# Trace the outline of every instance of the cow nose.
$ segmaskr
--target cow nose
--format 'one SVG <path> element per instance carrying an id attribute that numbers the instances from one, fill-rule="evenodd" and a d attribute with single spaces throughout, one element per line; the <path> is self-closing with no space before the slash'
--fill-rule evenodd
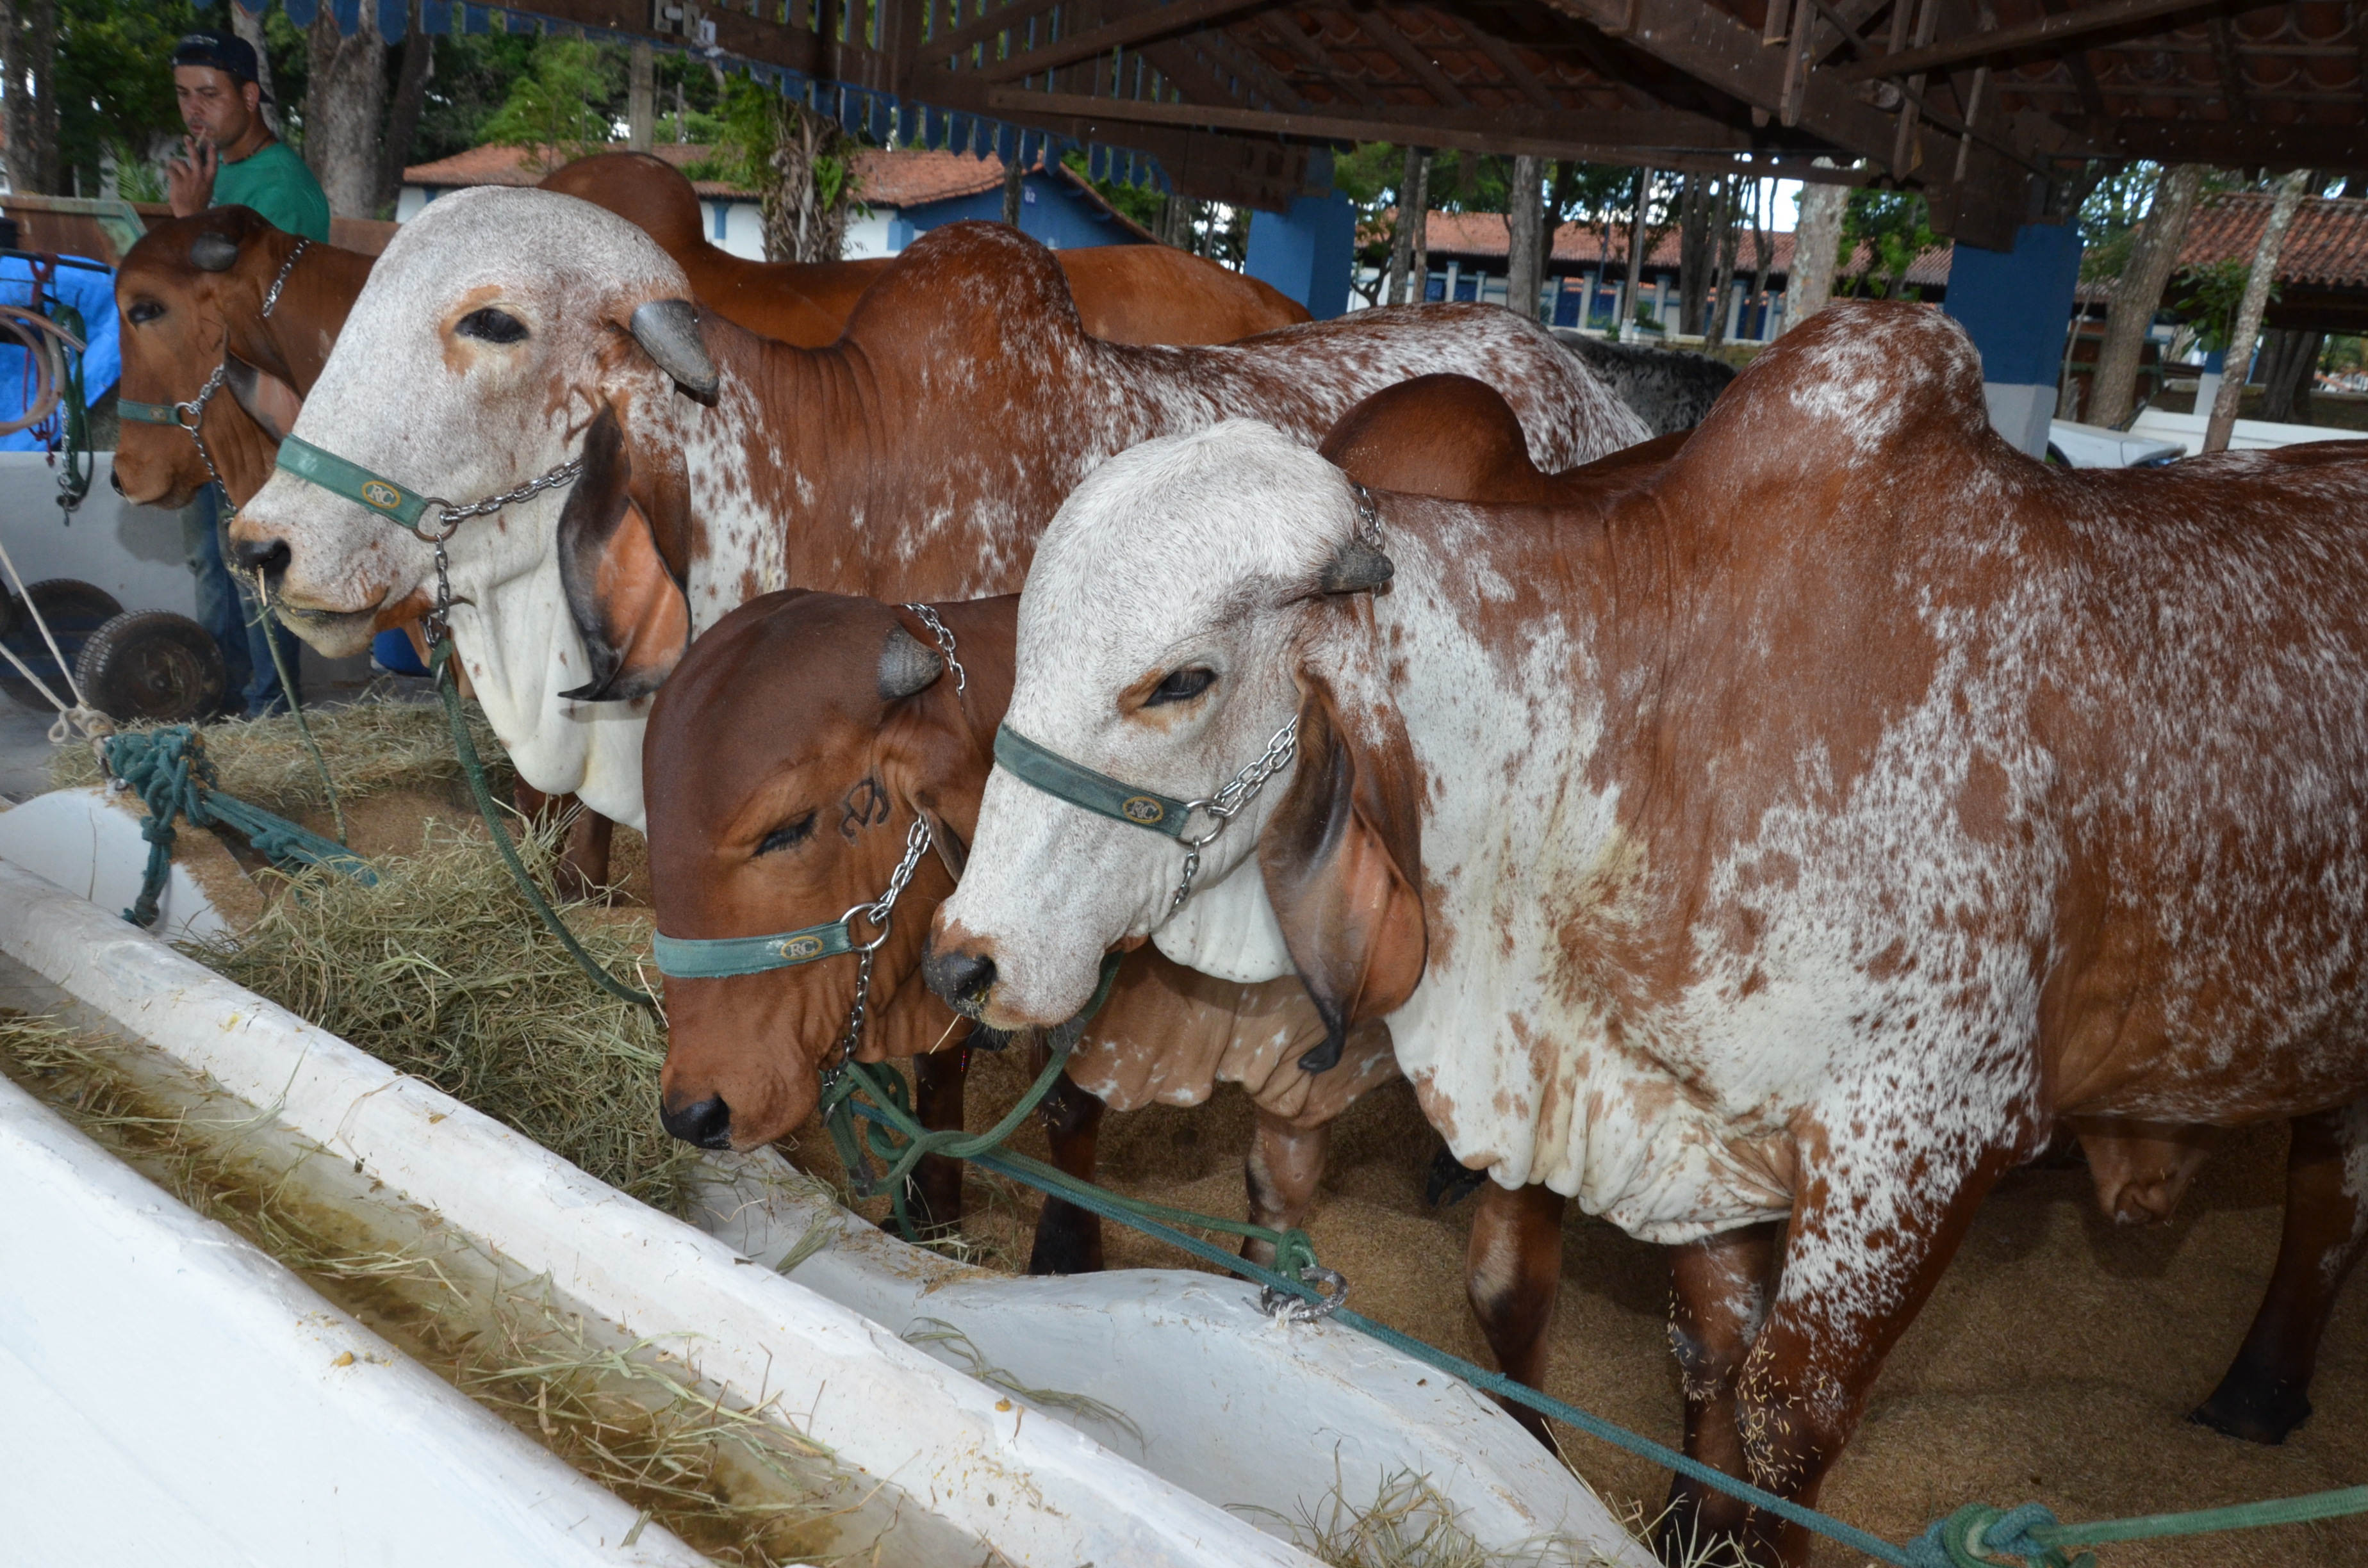
<path id="1" fill-rule="evenodd" d="M 727 1151 L 731 1146 L 731 1109 L 722 1096 L 712 1096 L 678 1110 L 662 1104 L 660 1119 L 666 1132 L 677 1139 L 700 1148 Z"/>
<path id="2" fill-rule="evenodd" d="M 959 1012 L 974 1018 L 980 1016 L 996 979 L 996 968 L 990 956 L 964 950 L 945 951 L 936 949 L 933 940 L 924 959 L 923 971 L 926 984 Z"/>
<path id="3" fill-rule="evenodd" d="M 232 552 L 241 571 L 250 576 L 259 568 L 270 581 L 276 582 L 284 574 L 291 560 L 291 551 L 285 541 L 278 539 L 257 540 L 232 539 Z"/>

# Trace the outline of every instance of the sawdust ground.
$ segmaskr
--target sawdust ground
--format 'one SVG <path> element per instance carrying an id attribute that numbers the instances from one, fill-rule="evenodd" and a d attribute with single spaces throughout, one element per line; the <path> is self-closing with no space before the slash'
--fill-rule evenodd
<path id="1" fill-rule="evenodd" d="M 2125 1231 L 2099 1215 L 2085 1168 L 2015 1172 L 1988 1201 L 1933 1297 L 1889 1358 L 1860 1431 L 1829 1479 L 1822 1505 L 1849 1520 L 1898 1541 L 1964 1502 L 2044 1503 L 2067 1521 L 2201 1508 L 2362 1483 L 2368 1468 L 2368 1289 L 2355 1283 L 2338 1302 L 2312 1392 L 2317 1414 L 2280 1449 L 2238 1442 L 2187 1422 L 2186 1414 L 2214 1388 L 2256 1310 L 2277 1248 L 2285 1132 L 2274 1125 L 2234 1134 L 2201 1172 L 2170 1225 Z M 1366 1096 L 1338 1122 L 1311 1232 L 1324 1261 L 1348 1274 L 1358 1310 L 1454 1353 L 1493 1365 L 1463 1300 L 1463 1257 L 1474 1202 L 1432 1210 L 1422 1199 L 1435 1139 L 1402 1082 Z M 1682 1440 L 1676 1374 L 1664 1337 L 1668 1293 L 1662 1254 L 1573 1209 L 1567 1222 L 1549 1392 L 1675 1447 Z M 1101 1179 L 1118 1190 L 1229 1216 L 1244 1212 L 1241 1167 L 1254 1123 L 1247 1099 L 1229 1088 L 1198 1109 L 1154 1108 L 1105 1121 Z M 2352 1568 L 2368 1563 L 2368 1519 L 2107 1548 L 2105 1568 Z M 974 1260 L 1016 1271 L 1025 1264 L 1035 1195 L 974 1173 L 966 1193 L 965 1237 Z M 1616 1510 L 1641 1502 L 1649 1517 L 1666 1496 L 1667 1472 L 1565 1431 L 1567 1457 Z M 969 1125 L 983 1129 L 1025 1085 L 1028 1062 L 1016 1051 L 973 1056 Z M 1105 1237 L 1111 1267 L 1191 1267 L 1188 1260 L 1115 1225 Z M 818 1123 L 802 1131 L 793 1157 L 827 1180 L 841 1176 Z M 1042 1157 L 1042 1132 L 1031 1122 L 1014 1145 Z M 1818 1568 L 1861 1561 L 1821 1543 Z"/>

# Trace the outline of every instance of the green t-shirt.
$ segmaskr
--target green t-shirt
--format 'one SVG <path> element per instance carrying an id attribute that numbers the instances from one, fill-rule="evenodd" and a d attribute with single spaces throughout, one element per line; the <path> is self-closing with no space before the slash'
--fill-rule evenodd
<path id="1" fill-rule="evenodd" d="M 287 144 L 275 139 L 244 160 L 218 164 L 211 205 L 218 207 L 243 205 L 252 209 L 280 230 L 324 243 L 329 242 L 331 213 L 325 196 L 311 170 Z"/>

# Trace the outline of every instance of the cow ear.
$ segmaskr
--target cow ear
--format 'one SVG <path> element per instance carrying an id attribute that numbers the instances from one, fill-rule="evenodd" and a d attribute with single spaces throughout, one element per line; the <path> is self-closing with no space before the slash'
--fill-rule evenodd
<path id="1" fill-rule="evenodd" d="M 571 488 L 557 528 L 561 584 L 589 662 L 589 679 L 559 696 L 581 701 L 628 701 L 655 692 L 680 659 L 689 638 L 688 598 L 660 551 L 655 529 L 632 494 L 632 467 L 615 411 L 605 405 L 586 436 L 583 470 Z"/>
<path id="2" fill-rule="evenodd" d="M 275 443 L 284 440 L 290 432 L 302 405 L 302 399 L 290 383 L 227 352 L 224 360 L 224 384 L 237 403 Z"/>
<path id="3" fill-rule="evenodd" d="M 1266 891 L 1297 971 L 1326 1027 L 1326 1040 L 1300 1059 L 1303 1069 L 1318 1073 L 1337 1064 L 1350 1029 L 1403 1006 L 1421 978 L 1428 954 L 1421 886 L 1418 778 L 1409 746 L 1392 711 L 1367 715 L 1381 735 L 1368 739 L 1344 722 L 1328 685 L 1309 673 L 1301 710 L 1294 775 L 1260 835 L 1258 851 Z"/>

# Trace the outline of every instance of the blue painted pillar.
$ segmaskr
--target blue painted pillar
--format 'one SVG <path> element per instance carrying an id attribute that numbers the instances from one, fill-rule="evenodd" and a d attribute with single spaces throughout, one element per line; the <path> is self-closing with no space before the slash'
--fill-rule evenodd
<path id="1" fill-rule="evenodd" d="M 1354 256 L 1355 208 L 1345 196 L 1330 188 L 1329 163 L 1312 154 L 1309 174 L 1325 193 L 1297 198 L 1287 213 L 1252 212 L 1244 271 L 1304 304 L 1316 320 L 1331 319 L 1345 312 Z"/>
<path id="2" fill-rule="evenodd" d="M 1986 397 L 1992 424 L 2008 441 L 2032 457 L 2044 455 L 2083 246 L 2077 226 L 2022 225 L 2012 251 L 1998 252 L 1959 244 L 1954 249 L 1944 310 L 1965 327 L 1982 358 Z"/>

